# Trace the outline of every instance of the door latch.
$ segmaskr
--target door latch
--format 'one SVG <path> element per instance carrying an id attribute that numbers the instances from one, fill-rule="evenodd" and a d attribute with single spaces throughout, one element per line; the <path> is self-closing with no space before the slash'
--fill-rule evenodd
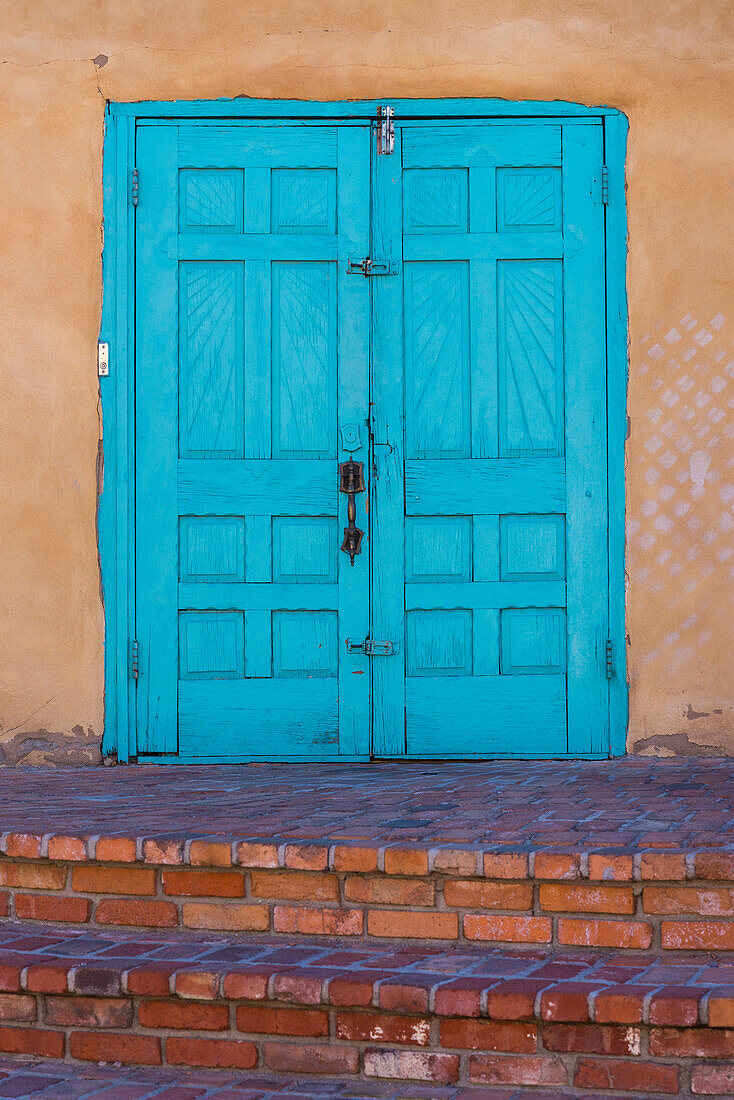
<path id="1" fill-rule="evenodd" d="M 396 654 L 399 650 L 399 643 L 391 641 L 373 639 L 368 637 L 361 642 L 354 642 L 348 638 L 346 640 L 346 648 L 348 653 L 358 653 L 373 656 L 388 656 Z"/>
<path id="2" fill-rule="evenodd" d="M 361 260 L 357 260 L 349 259 L 347 263 L 347 273 L 352 274 L 360 274 L 366 277 L 381 275 L 394 275 L 398 273 L 398 266 L 396 262 L 389 260 L 382 260 L 374 259 L 369 256 Z"/>
<path id="3" fill-rule="evenodd" d="M 350 555 L 351 564 L 353 567 L 355 555 L 361 553 L 361 544 L 365 532 L 356 527 L 356 515 L 355 494 L 366 490 L 363 473 L 364 462 L 356 462 L 351 458 L 339 466 L 340 480 L 339 491 L 348 495 L 347 515 L 348 521 L 348 526 L 344 528 L 344 539 L 340 549 Z"/>

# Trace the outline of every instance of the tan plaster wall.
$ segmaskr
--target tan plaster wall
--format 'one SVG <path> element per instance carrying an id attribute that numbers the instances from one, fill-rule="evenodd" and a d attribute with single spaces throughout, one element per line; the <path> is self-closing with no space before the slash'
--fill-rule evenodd
<path id="1" fill-rule="evenodd" d="M 96 475 L 99 429 L 95 350 L 101 299 L 101 178 L 104 101 L 247 96 L 315 99 L 480 96 L 606 104 L 625 110 L 631 125 L 628 163 L 630 358 L 628 474 L 628 618 L 632 748 L 648 753 L 734 752 L 732 509 L 734 502 L 734 329 L 731 166 L 734 21 L 729 0 L 338 0 L 0 0 L 0 129 L 4 137 L 0 223 L 0 749 L 5 762 L 41 763 L 98 759 L 103 720 L 103 628 L 95 529 Z"/>

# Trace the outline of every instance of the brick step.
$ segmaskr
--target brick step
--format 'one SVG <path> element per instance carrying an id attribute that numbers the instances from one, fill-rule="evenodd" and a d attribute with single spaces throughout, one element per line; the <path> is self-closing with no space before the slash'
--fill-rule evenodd
<path id="1" fill-rule="evenodd" d="M 114 927 L 167 928 L 195 934 L 204 930 L 225 931 L 232 935 L 280 935 L 314 940 L 326 935 L 371 943 L 397 941 L 549 945 L 557 951 L 587 949 L 660 954 L 683 951 L 734 952 L 734 852 L 727 850 L 595 849 L 584 851 L 488 847 L 484 845 L 329 843 L 253 838 L 220 840 L 167 837 L 76 836 L 5 833 L 0 838 L 0 919 L 61 922 L 98 929 Z"/>
<path id="2" fill-rule="evenodd" d="M 285 1097 L 291 1100 L 322 1100 L 326 1095 L 338 1100 L 385 1100 L 564 1100 L 568 1093 L 533 1089 L 499 1089 L 479 1087 L 408 1085 L 409 1095 L 404 1084 L 317 1077 L 280 1077 L 258 1074 L 255 1080 L 251 1075 L 210 1072 L 91 1067 L 53 1061 L 37 1060 L 20 1064 L 17 1060 L 0 1060 L 0 1096 L 10 1096 L 18 1100 L 58 1100 L 59 1095 L 76 1100 L 241 1100 L 274 1100 Z M 659 1100 L 660 1094 L 629 1094 L 594 1092 L 594 1100 L 652 1100 L 653 1095 Z"/>
<path id="3" fill-rule="evenodd" d="M 734 1089 L 734 962 L 706 955 L 652 957 L 483 946 L 358 945 L 328 940 L 312 944 L 271 937 L 241 941 L 172 932 L 115 932 L 8 923 L 0 927 L 0 1053 L 86 1062 L 221 1069 L 257 1074 L 329 1074 L 379 1085 L 392 1080 L 505 1089 L 536 1088 L 572 1097 L 612 1093 L 731 1096 Z"/>

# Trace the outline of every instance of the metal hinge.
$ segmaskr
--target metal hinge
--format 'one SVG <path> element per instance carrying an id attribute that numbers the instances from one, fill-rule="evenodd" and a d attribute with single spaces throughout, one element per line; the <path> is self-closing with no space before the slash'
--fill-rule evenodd
<path id="1" fill-rule="evenodd" d="M 602 203 L 605 205 L 609 203 L 609 190 L 608 167 L 603 164 L 602 169 L 601 183 L 602 195 Z"/>
<path id="2" fill-rule="evenodd" d="M 109 343 L 100 341 L 98 344 L 98 377 L 107 377 L 109 374 Z"/>
<path id="3" fill-rule="evenodd" d="M 138 646 L 138 642 L 135 638 L 131 643 L 131 675 L 133 679 L 137 680 L 139 676 L 139 665 Z"/>
<path id="4" fill-rule="evenodd" d="M 399 650 L 399 643 L 385 640 L 378 640 L 367 637 L 363 642 L 354 642 L 347 638 L 346 641 L 346 648 L 348 653 L 359 653 L 367 655 L 378 655 L 387 656 L 396 654 Z"/>
<path id="5" fill-rule="evenodd" d="M 606 675 L 607 679 L 612 679 L 614 674 L 613 645 L 612 641 L 609 638 L 606 642 Z"/>
<path id="6" fill-rule="evenodd" d="M 137 168 L 132 169 L 131 190 L 131 201 L 133 206 L 138 206 L 139 186 L 139 176 Z"/>
<path id="7" fill-rule="evenodd" d="M 391 106 L 386 105 L 378 107 L 378 115 L 380 122 L 377 131 L 377 151 L 378 155 L 391 155 L 394 151 L 394 126 L 393 122 L 394 110 Z"/>
<path id="8" fill-rule="evenodd" d="M 357 260 L 349 259 L 347 263 L 347 273 L 354 274 L 360 274 L 366 277 L 380 275 L 393 275 L 398 273 L 398 263 L 388 260 L 375 260 L 369 256 L 362 260 Z"/>

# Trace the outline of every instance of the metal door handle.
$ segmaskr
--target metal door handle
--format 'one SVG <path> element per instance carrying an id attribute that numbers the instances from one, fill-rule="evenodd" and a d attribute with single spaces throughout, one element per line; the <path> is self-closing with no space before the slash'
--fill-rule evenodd
<path id="1" fill-rule="evenodd" d="M 356 514 L 355 493 L 366 491 L 363 474 L 363 463 L 350 458 L 347 462 L 340 464 L 339 468 L 340 476 L 340 491 L 348 495 L 347 515 L 348 525 L 344 530 L 344 539 L 340 549 L 350 555 L 351 564 L 353 567 L 355 555 L 361 553 L 361 545 L 364 532 L 356 527 Z"/>

